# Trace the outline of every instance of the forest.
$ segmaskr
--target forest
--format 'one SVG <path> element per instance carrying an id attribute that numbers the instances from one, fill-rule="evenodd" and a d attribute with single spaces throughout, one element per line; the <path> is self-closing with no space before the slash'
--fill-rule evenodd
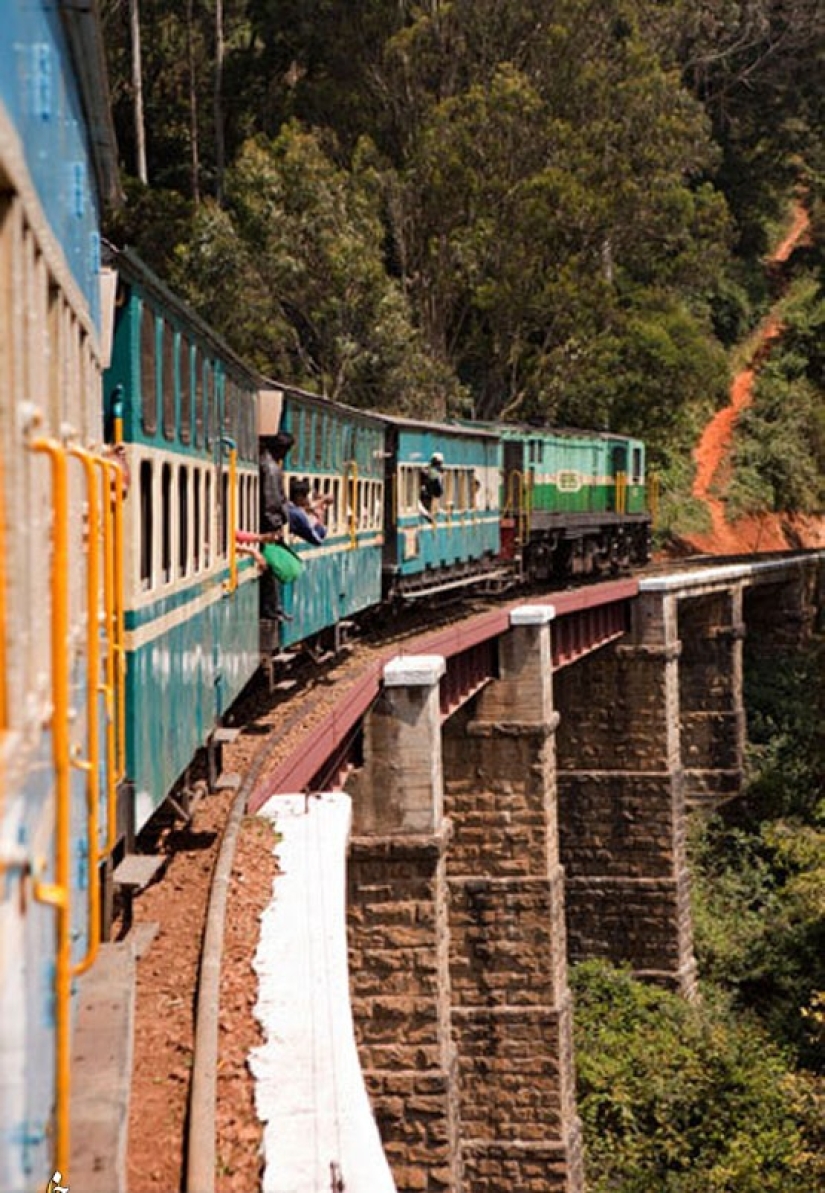
<path id="1" fill-rule="evenodd" d="M 825 5 L 817 0 L 181 0 L 101 0 L 125 201 L 106 216 L 106 235 L 119 246 L 130 244 L 261 372 L 355 405 L 430 417 L 529 420 L 642 435 L 671 510 L 664 533 L 677 535 L 691 510 L 692 448 L 707 418 L 723 404 L 749 338 L 781 295 L 783 331 L 737 429 L 730 500 L 734 511 L 822 511 L 825 499 Z M 694 1006 L 601 965 L 581 966 L 574 975 L 579 1093 L 591 1193 L 810 1193 L 825 1186 L 825 740 L 825 660 L 820 649 L 761 674 L 749 668 L 750 779 L 743 797 L 697 830 L 691 849 L 701 1000 Z M 809 234 L 780 278 L 765 262 L 797 203 L 809 213 Z"/>
<path id="2" fill-rule="evenodd" d="M 264 373 L 356 405 L 431 415 L 532 420 L 643 435 L 673 508 L 688 516 L 692 443 L 709 415 L 725 401 L 736 348 L 763 317 L 776 285 L 764 259 L 794 200 L 804 203 L 812 218 L 809 244 L 791 262 L 788 336 L 743 428 L 735 501 L 736 510 L 821 510 L 825 469 L 825 366 L 822 347 L 825 144 L 825 10 L 819 0 L 362 0 L 101 0 L 126 202 L 107 217 L 109 239 L 132 246 Z"/>

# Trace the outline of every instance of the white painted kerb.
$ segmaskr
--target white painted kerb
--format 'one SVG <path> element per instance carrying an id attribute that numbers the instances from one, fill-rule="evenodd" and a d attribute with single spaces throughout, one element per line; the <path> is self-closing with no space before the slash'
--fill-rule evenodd
<path id="1" fill-rule="evenodd" d="M 337 1165 L 346 1193 L 396 1193 L 365 1089 L 355 1042 L 349 998 L 345 904 L 346 851 L 351 819 L 350 797 L 338 793 L 319 796 L 274 796 L 259 813 L 272 820 L 279 836 L 274 848 L 281 869 L 274 881 L 274 896 L 262 918 L 260 939 L 254 965 L 260 981 L 256 1011 L 266 1042 L 251 1053 L 257 1113 L 264 1124 L 264 1157 L 263 1193 L 327 1193 L 333 1186 L 331 1165 Z"/>

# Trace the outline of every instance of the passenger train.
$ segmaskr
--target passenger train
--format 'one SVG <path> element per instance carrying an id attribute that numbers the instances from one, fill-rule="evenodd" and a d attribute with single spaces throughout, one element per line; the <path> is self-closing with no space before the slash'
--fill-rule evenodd
<path id="1" fill-rule="evenodd" d="M 512 588 L 525 582 L 610 572 L 647 559 L 649 536 L 644 444 L 628 437 L 525 426 L 426 421 L 353 408 L 258 376 L 130 251 L 101 253 L 101 204 L 117 199 L 116 155 L 108 114 L 99 32 L 92 9 L 16 0 L 7 7 L 12 33 L 0 45 L 0 353 L 4 381 L 0 418 L 0 1193 L 34 1193 L 58 1173 L 71 1180 L 71 1037 L 78 978 L 93 966 L 105 932 L 114 866 L 169 794 L 185 792 L 192 759 L 219 734 L 229 709 L 264 661 L 271 669 L 298 649 L 335 649 L 362 616 L 390 604 Z M 293 435 L 284 480 L 303 479 L 328 500 L 323 543 L 289 542 L 304 569 L 280 594 L 283 621 L 259 621 L 258 569 L 237 543 L 259 527 L 258 438 L 279 431 Z M 421 481 L 436 460 L 439 495 L 425 501 Z"/>

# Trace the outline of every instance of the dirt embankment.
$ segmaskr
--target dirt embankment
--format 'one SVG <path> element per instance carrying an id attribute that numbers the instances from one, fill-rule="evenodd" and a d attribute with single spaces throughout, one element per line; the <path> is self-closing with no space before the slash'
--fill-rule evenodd
<path id="1" fill-rule="evenodd" d="M 825 547 L 825 517 L 809 515 L 778 513 L 754 515 L 731 522 L 726 521 L 724 496 L 730 477 L 730 455 L 735 424 L 740 414 L 752 402 L 754 382 L 760 366 L 770 354 L 772 344 L 781 334 L 782 328 L 777 312 L 770 312 L 758 330 L 749 364 L 732 381 L 729 405 L 715 415 L 706 426 L 694 453 L 697 469 L 693 487 L 693 496 L 707 505 L 711 520 L 711 532 L 685 536 L 685 545 L 692 551 L 721 555 L 782 550 L 803 547 Z M 781 266 L 808 234 L 809 221 L 806 210 L 798 204 L 791 228 L 771 256 L 770 265 Z"/>

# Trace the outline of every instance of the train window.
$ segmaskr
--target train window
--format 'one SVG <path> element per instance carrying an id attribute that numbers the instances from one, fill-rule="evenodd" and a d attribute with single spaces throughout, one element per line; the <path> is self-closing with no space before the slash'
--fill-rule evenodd
<path id="1" fill-rule="evenodd" d="M 157 428 L 157 388 L 156 365 L 156 322 L 154 314 L 148 305 L 144 302 L 141 309 L 140 338 L 141 387 L 142 401 L 142 422 L 144 433 L 148 435 L 155 435 Z"/>
<path id="2" fill-rule="evenodd" d="M 254 502 L 255 496 L 255 480 L 253 474 L 247 475 L 247 508 L 245 524 L 244 528 L 251 531 L 255 529 L 255 506 Z"/>
<path id="3" fill-rule="evenodd" d="M 455 474 L 453 469 L 445 469 L 443 476 L 443 495 L 440 503 L 442 508 L 449 508 L 454 506 L 455 501 L 454 497 L 455 487 Z"/>
<path id="4" fill-rule="evenodd" d="M 213 414 L 213 378 L 211 362 L 203 360 L 202 374 L 203 388 L 202 392 L 203 408 L 204 441 L 207 449 L 211 447 L 214 433 Z"/>
<path id="5" fill-rule="evenodd" d="M 186 575 L 188 570 L 189 538 L 189 473 L 187 467 L 181 466 L 178 472 L 178 575 L 182 577 Z"/>
<path id="6" fill-rule="evenodd" d="M 466 511 L 468 507 L 467 469 L 461 469 L 456 474 L 456 508 L 460 511 Z"/>
<path id="7" fill-rule="evenodd" d="M 239 458 L 244 459 L 249 459 L 247 434 L 248 424 L 248 393 L 240 386 L 236 388 L 237 411 L 236 419 L 237 425 L 237 442 Z"/>
<path id="8" fill-rule="evenodd" d="M 187 444 L 191 442 L 192 411 L 191 406 L 192 391 L 191 348 L 188 340 L 181 335 L 179 345 L 180 438 L 182 443 Z"/>
<path id="9" fill-rule="evenodd" d="M 172 471 L 170 463 L 164 463 L 161 472 L 161 573 L 163 582 L 168 583 L 172 577 L 172 509 Z"/>
<path id="10" fill-rule="evenodd" d="M 632 452 L 633 466 L 633 484 L 641 484 L 643 480 L 642 449 L 639 447 L 634 447 Z"/>
<path id="11" fill-rule="evenodd" d="M 223 433 L 223 412 L 225 405 L 224 376 L 217 361 L 213 365 L 213 389 L 212 393 L 213 401 L 210 417 L 214 440 L 218 441 Z"/>
<path id="12" fill-rule="evenodd" d="M 205 431 L 204 422 L 203 367 L 199 349 L 195 345 L 192 350 L 192 375 L 194 379 L 195 429 L 195 445 L 200 448 L 203 444 Z"/>
<path id="13" fill-rule="evenodd" d="M 335 470 L 336 465 L 336 455 L 337 425 L 335 419 L 331 414 L 327 414 L 326 419 L 325 446 L 325 468 L 329 471 Z"/>
<path id="14" fill-rule="evenodd" d="M 224 402 L 223 419 L 223 427 L 225 432 L 231 436 L 237 427 L 237 412 L 238 390 L 230 376 L 226 375 L 223 379 Z"/>
<path id="15" fill-rule="evenodd" d="M 176 343 L 174 329 L 167 323 L 161 322 L 160 331 L 162 339 L 161 375 L 160 380 L 161 389 L 162 423 L 163 434 L 166 439 L 171 440 L 175 438 L 176 425 L 175 396 L 176 383 L 175 354 Z"/>
<path id="16" fill-rule="evenodd" d="M 312 467 L 313 465 L 317 468 L 320 464 L 322 447 L 321 420 L 319 413 L 313 410 L 309 416 L 310 429 L 308 448 L 306 459 L 307 466 Z"/>
<path id="17" fill-rule="evenodd" d="M 203 532 L 204 554 L 204 565 L 207 569 L 211 565 L 212 557 L 212 530 L 213 524 L 212 501 L 212 477 L 211 472 L 206 472 L 204 476 L 204 521 Z"/>
<path id="18" fill-rule="evenodd" d="M 203 531 L 201 509 L 201 498 L 202 476 L 200 469 L 194 469 L 192 482 L 193 514 L 192 520 L 193 528 L 193 561 L 195 573 L 201 570 L 201 544 L 203 537 Z"/>
<path id="19" fill-rule="evenodd" d="M 151 461 L 143 460 L 140 465 L 139 488 L 140 510 L 140 574 L 141 588 L 145 590 L 150 589 L 153 583 L 153 548 L 154 536 L 153 515 L 154 511 L 153 494 L 153 471 Z"/>
<path id="20" fill-rule="evenodd" d="M 228 552 L 228 532 L 229 510 L 228 498 L 229 494 L 229 476 L 227 470 L 222 470 L 221 475 L 220 506 L 219 512 L 220 524 L 220 556 L 225 557 Z"/>
<path id="21" fill-rule="evenodd" d="M 417 509 L 419 497 L 419 474 L 417 469 L 409 466 L 400 466 L 398 480 L 398 500 L 399 512 L 410 513 Z"/>
<path id="22" fill-rule="evenodd" d="M 342 430 L 341 440 L 342 462 L 342 467 L 353 460 L 353 429 L 351 425 L 345 424 Z"/>

